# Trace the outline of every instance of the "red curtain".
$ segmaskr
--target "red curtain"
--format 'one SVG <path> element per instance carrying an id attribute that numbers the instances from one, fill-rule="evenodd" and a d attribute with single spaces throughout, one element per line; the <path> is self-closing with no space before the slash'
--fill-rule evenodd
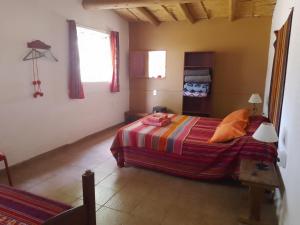
<path id="1" fill-rule="evenodd" d="M 84 94 L 83 87 L 81 81 L 80 70 L 80 66 L 77 36 L 76 24 L 74 20 L 67 20 L 68 24 L 69 34 L 69 98 L 72 99 L 84 99 Z"/>
<path id="2" fill-rule="evenodd" d="M 113 68 L 112 79 L 110 87 L 111 92 L 118 92 L 120 91 L 119 78 L 119 32 L 111 31 L 110 34 L 110 39 L 112 55 L 112 60 Z"/>

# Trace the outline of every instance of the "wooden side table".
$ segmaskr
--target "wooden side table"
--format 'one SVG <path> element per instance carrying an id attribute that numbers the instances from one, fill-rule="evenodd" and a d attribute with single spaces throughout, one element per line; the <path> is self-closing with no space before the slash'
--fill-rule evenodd
<path id="1" fill-rule="evenodd" d="M 263 162 L 268 166 L 266 170 L 261 170 L 257 169 L 257 165 L 261 161 L 249 160 L 242 160 L 240 167 L 240 173 L 239 178 L 242 183 L 243 184 L 249 187 L 250 203 L 250 210 L 248 218 L 240 218 L 239 222 L 246 224 L 255 225 L 260 225 L 265 224 L 260 221 L 260 215 L 261 205 L 264 195 L 265 190 L 273 190 L 279 186 L 279 182 L 274 164 Z"/>

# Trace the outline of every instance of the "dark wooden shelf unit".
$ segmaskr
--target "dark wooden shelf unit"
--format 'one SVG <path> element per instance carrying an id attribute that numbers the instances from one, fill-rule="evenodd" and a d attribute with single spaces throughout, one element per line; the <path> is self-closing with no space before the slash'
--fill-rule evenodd
<path id="1" fill-rule="evenodd" d="M 200 97 L 184 96 L 183 94 L 183 99 L 182 114 L 186 115 L 197 116 L 204 116 L 209 117 L 211 113 L 211 92 L 212 88 L 213 68 L 213 64 L 214 52 L 185 52 L 184 61 L 184 70 L 183 77 L 184 75 L 183 84 L 184 87 L 185 83 L 186 70 L 204 71 L 208 71 L 211 78 L 210 82 L 201 81 L 196 83 L 209 84 L 209 92 L 206 97 Z"/>

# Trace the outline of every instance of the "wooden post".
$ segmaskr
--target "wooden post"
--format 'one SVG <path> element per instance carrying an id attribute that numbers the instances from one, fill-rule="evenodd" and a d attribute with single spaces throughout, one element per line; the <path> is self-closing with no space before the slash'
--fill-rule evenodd
<path id="1" fill-rule="evenodd" d="M 95 201 L 94 174 L 94 173 L 89 170 L 87 170 L 82 176 L 82 182 L 83 194 L 83 198 L 84 206 L 86 207 L 87 215 L 87 225 L 96 225 L 96 218 Z"/>
<path id="2" fill-rule="evenodd" d="M 82 0 L 82 4 L 84 8 L 89 9 L 116 9 L 129 8 L 146 7 L 150 6 L 154 4 L 159 5 L 179 4 L 186 3 L 197 2 L 200 0 L 155 0 L 157 1 L 149 0 Z"/>
<path id="3" fill-rule="evenodd" d="M 251 186 L 250 187 L 250 218 L 249 218 L 250 220 L 259 221 L 260 219 L 261 202 L 263 198 L 264 190 L 265 189 L 257 187 Z"/>
<path id="4" fill-rule="evenodd" d="M 83 199 L 84 204 L 74 208 L 72 208 L 57 215 L 42 223 L 42 225 L 96 225 L 96 221 L 95 198 L 94 174 L 94 173 L 89 170 L 87 170 L 82 176 Z"/>

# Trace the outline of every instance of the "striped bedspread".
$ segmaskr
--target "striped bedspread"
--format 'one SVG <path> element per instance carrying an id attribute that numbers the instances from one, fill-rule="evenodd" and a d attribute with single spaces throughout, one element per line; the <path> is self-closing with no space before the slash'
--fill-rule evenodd
<path id="1" fill-rule="evenodd" d="M 125 147 L 134 147 L 145 148 L 163 152 L 175 153 L 180 155 L 182 152 L 182 148 L 183 142 L 187 136 L 194 125 L 195 125 L 199 118 L 195 117 L 181 115 L 169 114 L 168 113 L 168 117 L 171 118 L 171 123 L 164 127 L 160 127 L 145 125 L 140 120 L 129 125 L 119 130 L 117 136 L 118 137 L 115 141 L 112 148 Z"/>
<path id="2" fill-rule="evenodd" d="M 176 175 L 197 179 L 217 179 L 231 177 L 237 177 L 239 170 L 239 164 L 242 159 L 263 160 L 261 161 L 273 162 L 276 160 L 277 152 L 274 145 L 260 142 L 253 139 L 252 135 L 262 122 L 268 120 L 260 115 L 256 117 L 251 117 L 247 129 L 247 134 L 244 136 L 225 143 L 208 143 L 208 141 L 213 135 L 216 128 L 222 120 L 217 118 L 196 117 L 196 122 L 189 130 L 188 134 L 183 140 L 182 145 L 180 150 L 180 154 L 168 154 L 168 152 L 158 151 L 154 151 L 146 145 L 141 148 L 141 145 L 129 146 L 131 145 L 123 146 L 119 139 L 118 135 L 123 133 L 122 129 L 119 131 L 111 150 L 120 167 L 124 166 L 124 163 L 140 166 Z M 136 138 L 144 128 L 140 130 L 138 128 L 133 135 Z M 137 126 L 137 122 L 126 126 L 128 127 Z M 174 152 L 172 150 L 167 151 Z"/>
<path id="3" fill-rule="evenodd" d="M 52 217 L 58 214 L 71 208 L 70 206 L 64 204 L 31 194 L 27 192 L 15 189 L 4 185 L 0 185 L 0 225 L 37 225 L 41 224 Z"/>
<path id="4" fill-rule="evenodd" d="M 276 149 L 273 144 L 269 144 L 258 141 L 252 138 L 253 134 L 262 122 L 267 120 L 263 117 L 252 117 L 246 129 L 247 134 L 246 135 L 228 142 L 220 143 L 206 143 L 213 135 L 217 126 L 218 126 L 222 119 L 210 118 L 200 118 L 197 124 L 192 129 L 185 141 L 183 147 L 183 155 L 189 157 L 197 157 L 204 165 L 206 162 L 217 167 L 226 167 L 230 168 L 232 166 L 232 162 L 237 162 L 241 159 L 246 159 L 261 160 L 271 162 L 276 159 Z"/>

